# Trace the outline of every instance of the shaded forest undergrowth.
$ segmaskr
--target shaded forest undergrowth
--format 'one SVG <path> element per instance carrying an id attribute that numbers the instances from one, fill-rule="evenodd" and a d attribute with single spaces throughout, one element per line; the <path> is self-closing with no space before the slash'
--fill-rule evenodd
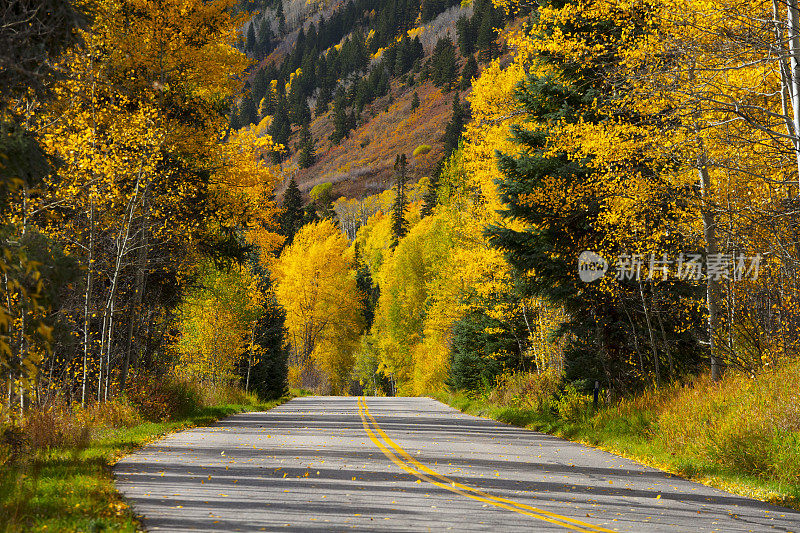
<path id="1" fill-rule="evenodd" d="M 122 456 L 167 433 L 210 424 L 219 419 L 239 412 L 270 409 L 303 392 L 294 391 L 277 400 L 262 402 L 256 395 L 231 386 L 206 387 L 180 380 L 164 380 L 148 384 L 147 394 L 133 394 L 110 401 L 71 408 L 57 407 L 30 411 L 20 424 L 0 426 L 0 522 L 6 531 L 137 531 L 141 529 L 132 512 L 115 488 L 111 468 Z"/>
<path id="2" fill-rule="evenodd" d="M 592 396 L 562 385 L 552 375 L 522 374 L 500 376 L 494 387 L 471 393 L 462 392 L 438 393 L 434 397 L 466 413 L 487 417 L 504 423 L 545 432 L 612 452 L 721 489 L 775 504 L 800 509 L 800 440 L 797 435 L 800 423 L 800 364 L 795 363 L 753 378 L 731 372 L 718 383 L 712 382 L 707 374 L 690 381 L 678 382 L 618 400 L 601 397 L 598 407 L 594 409 Z"/>

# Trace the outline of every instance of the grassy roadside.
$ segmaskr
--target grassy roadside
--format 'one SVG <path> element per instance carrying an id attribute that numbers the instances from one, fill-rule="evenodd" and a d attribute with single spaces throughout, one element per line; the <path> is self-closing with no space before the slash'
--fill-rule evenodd
<path id="1" fill-rule="evenodd" d="M 740 495 L 800 510 L 800 481 L 793 471 L 781 476 L 757 463 L 775 463 L 780 470 L 782 458 L 769 450 L 776 448 L 796 462 L 798 443 L 798 432 L 774 433 L 766 439 L 746 427 L 742 429 L 744 443 L 725 437 L 725 431 L 732 432 L 718 419 L 705 420 L 705 427 L 687 435 L 675 430 L 675 419 L 686 425 L 704 425 L 697 414 L 707 408 L 717 408 L 715 394 L 706 383 L 700 383 L 692 393 L 695 405 L 686 405 L 686 387 L 674 386 L 658 391 L 649 391 L 636 397 L 593 409 L 590 403 L 564 417 L 552 403 L 545 402 L 535 407 L 508 405 L 497 401 L 492 394 L 470 395 L 458 392 L 443 392 L 431 396 L 465 413 L 492 419 L 515 426 L 540 431 L 595 447 L 692 480 Z M 710 453 L 704 443 L 706 439 L 726 449 L 728 454 L 740 454 L 732 459 Z M 738 389 L 735 393 L 723 390 L 721 395 L 728 394 L 732 403 L 739 401 Z M 681 411 L 689 408 L 695 409 L 692 415 Z M 750 413 L 756 418 L 763 413 Z M 679 445 L 675 442 L 682 439 L 686 441 Z"/>
<path id="2" fill-rule="evenodd" d="M 241 395 L 240 402 L 201 407 L 181 416 L 158 422 L 144 422 L 128 427 L 106 427 L 93 431 L 91 436 L 79 445 L 50 447 L 39 449 L 24 459 L 2 466 L 0 470 L 0 531 L 16 532 L 21 531 L 136 531 L 140 529 L 133 514 L 115 488 L 111 467 L 120 457 L 153 440 L 168 433 L 198 426 L 208 425 L 219 419 L 239 412 L 267 410 L 303 393 L 294 390 L 289 395 L 272 402 L 260 403 L 251 395 Z"/>

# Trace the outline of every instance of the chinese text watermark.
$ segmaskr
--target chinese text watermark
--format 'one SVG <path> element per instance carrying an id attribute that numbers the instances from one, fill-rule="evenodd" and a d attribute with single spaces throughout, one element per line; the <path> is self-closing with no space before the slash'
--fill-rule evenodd
<path id="1" fill-rule="evenodd" d="M 738 281 L 745 279 L 757 280 L 762 255 L 727 254 L 721 253 L 704 255 L 680 253 L 677 257 L 670 257 L 666 254 L 620 254 L 612 264 L 595 252 L 583 251 L 578 258 L 578 271 L 580 279 L 585 282 L 591 282 L 601 278 L 610 270 L 616 280 L 662 279 L 695 280 L 705 279 Z"/>

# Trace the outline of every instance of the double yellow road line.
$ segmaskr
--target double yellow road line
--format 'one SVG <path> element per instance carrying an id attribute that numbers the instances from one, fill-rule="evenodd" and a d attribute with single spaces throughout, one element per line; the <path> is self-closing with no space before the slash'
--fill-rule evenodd
<path id="1" fill-rule="evenodd" d="M 358 400 L 359 413 L 365 430 L 372 442 L 383 452 L 386 457 L 403 470 L 416 477 L 420 480 L 465 497 L 564 527 L 572 531 L 597 533 L 595 532 L 615 533 L 607 529 L 501 497 L 494 496 L 478 489 L 457 482 L 435 471 L 419 462 L 393 441 L 381 428 L 375 419 L 370 413 L 365 398 L 361 396 Z"/>

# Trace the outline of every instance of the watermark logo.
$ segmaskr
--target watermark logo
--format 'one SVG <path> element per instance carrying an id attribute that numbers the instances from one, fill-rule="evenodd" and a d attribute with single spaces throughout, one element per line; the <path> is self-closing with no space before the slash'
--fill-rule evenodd
<path id="1" fill-rule="evenodd" d="M 584 282 L 591 282 L 602 278 L 608 270 L 608 263 L 603 257 L 596 253 L 591 251 L 583 251 L 578 258 L 578 271 L 580 279 Z"/>
<path id="2" fill-rule="evenodd" d="M 621 253 L 613 264 L 614 278 L 621 281 L 626 280 L 657 279 L 666 280 L 672 276 L 679 280 L 692 280 L 699 281 L 703 279 L 739 281 L 745 279 L 757 280 L 762 255 L 747 256 L 742 254 L 709 254 L 706 258 L 699 254 L 688 254 L 680 253 L 677 258 L 669 258 L 666 254 L 645 256 L 641 254 L 633 254 Z M 581 280 L 588 283 L 602 278 L 609 269 L 609 264 L 603 257 L 593 251 L 583 251 L 578 258 L 578 272 Z"/>

